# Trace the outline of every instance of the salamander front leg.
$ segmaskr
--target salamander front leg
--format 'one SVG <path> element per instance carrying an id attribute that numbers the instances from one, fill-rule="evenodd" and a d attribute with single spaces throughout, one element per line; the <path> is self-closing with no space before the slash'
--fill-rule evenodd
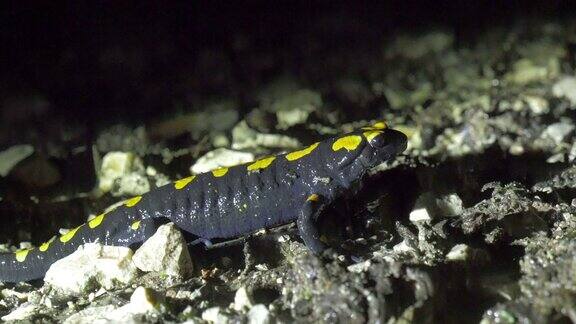
<path id="1" fill-rule="evenodd" d="M 321 242 L 319 233 L 315 223 L 323 207 L 320 198 L 317 194 L 312 194 L 307 199 L 303 207 L 300 211 L 297 221 L 297 226 L 301 237 L 308 248 L 315 254 L 319 254 L 324 251 L 326 247 L 324 243 Z"/>

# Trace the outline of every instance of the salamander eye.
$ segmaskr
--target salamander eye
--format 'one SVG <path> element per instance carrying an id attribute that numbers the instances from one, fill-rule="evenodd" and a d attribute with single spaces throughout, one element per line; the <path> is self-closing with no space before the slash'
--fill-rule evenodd
<path id="1" fill-rule="evenodd" d="M 384 131 L 378 130 L 372 130 L 365 132 L 364 135 L 371 146 L 377 148 L 382 148 L 387 145 L 388 145 L 390 141 L 389 140 Z"/>
<path id="2" fill-rule="evenodd" d="M 373 138 L 370 142 L 371 145 L 377 148 L 382 148 L 386 146 L 390 143 L 389 137 L 384 134 L 386 133 L 383 132 L 381 132 Z"/>

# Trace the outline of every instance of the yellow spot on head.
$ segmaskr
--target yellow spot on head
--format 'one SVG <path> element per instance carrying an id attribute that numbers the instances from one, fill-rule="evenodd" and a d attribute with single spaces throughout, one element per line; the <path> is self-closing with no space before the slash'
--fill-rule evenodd
<path id="1" fill-rule="evenodd" d="M 376 123 L 370 126 L 364 127 L 362 127 L 362 130 L 382 130 L 388 128 L 387 124 L 385 122 L 381 121 L 380 122 L 376 122 Z"/>
<path id="2" fill-rule="evenodd" d="M 44 242 L 44 243 L 40 245 L 39 249 L 41 252 L 45 252 L 49 247 L 51 243 L 55 240 L 56 237 L 55 236 L 51 238 L 48 242 Z"/>
<path id="3" fill-rule="evenodd" d="M 68 232 L 60 237 L 60 241 L 63 243 L 65 243 L 69 241 L 73 238 L 76 233 L 83 225 L 81 225 L 77 227 L 73 229 L 72 229 Z"/>
<path id="4" fill-rule="evenodd" d="M 383 121 L 379 121 L 381 122 L 377 122 L 371 126 L 374 128 L 377 129 L 385 129 L 387 128 L 387 124 Z"/>
<path id="5" fill-rule="evenodd" d="M 290 153 L 285 156 L 288 161 L 292 161 L 297 160 L 311 153 L 319 144 L 319 142 L 317 142 L 301 150 L 293 152 Z"/>
<path id="6" fill-rule="evenodd" d="M 127 207 L 132 207 L 136 205 L 142 198 L 142 196 L 137 196 L 130 199 L 126 200 L 124 205 Z"/>
<path id="7" fill-rule="evenodd" d="M 192 181 L 194 180 L 195 176 L 190 176 L 179 180 L 174 182 L 175 189 L 177 189 L 179 190 L 183 188 Z"/>
<path id="8" fill-rule="evenodd" d="M 316 202 L 319 200 L 319 196 L 317 194 L 314 194 L 310 195 L 307 199 L 307 201 L 311 201 Z"/>
<path id="9" fill-rule="evenodd" d="M 132 230 L 136 230 L 139 229 L 141 222 L 140 220 L 133 222 L 130 227 L 131 227 Z"/>
<path id="10" fill-rule="evenodd" d="M 265 158 L 258 160 L 251 164 L 247 166 L 247 170 L 250 171 L 267 168 L 275 159 L 275 157 L 267 157 L 269 158 Z"/>
<path id="11" fill-rule="evenodd" d="M 88 224 L 90 228 L 94 228 L 100 225 L 102 222 L 106 214 L 107 213 L 103 213 L 99 215 L 98 215 L 88 222 Z"/>
<path id="12" fill-rule="evenodd" d="M 32 249 L 22 249 L 15 252 L 15 257 L 18 262 L 24 262 L 28 254 Z"/>
<path id="13" fill-rule="evenodd" d="M 333 151 L 338 151 L 342 149 L 346 149 L 347 151 L 351 151 L 356 149 L 362 141 L 362 137 L 357 135 L 350 135 L 340 138 L 333 143 L 332 148 Z"/>
<path id="14" fill-rule="evenodd" d="M 225 175 L 228 171 L 229 169 L 225 167 L 217 169 L 216 169 L 212 171 L 212 174 L 216 177 L 221 177 Z"/>
<path id="15" fill-rule="evenodd" d="M 383 131 L 375 130 L 368 130 L 370 131 L 365 131 L 363 134 L 366 138 L 368 141 L 372 141 L 374 138 L 383 133 Z"/>

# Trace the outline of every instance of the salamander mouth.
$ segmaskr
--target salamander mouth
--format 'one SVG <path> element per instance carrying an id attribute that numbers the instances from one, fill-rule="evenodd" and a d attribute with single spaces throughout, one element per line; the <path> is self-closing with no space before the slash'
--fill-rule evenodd
<path id="1" fill-rule="evenodd" d="M 390 144 L 388 144 L 389 149 L 386 151 L 393 151 L 391 155 L 391 157 L 401 153 L 407 148 L 407 137 L 402 132 L 392 129 L 387 129 L 386 131 L 386 135 L 388 139 Z"/>

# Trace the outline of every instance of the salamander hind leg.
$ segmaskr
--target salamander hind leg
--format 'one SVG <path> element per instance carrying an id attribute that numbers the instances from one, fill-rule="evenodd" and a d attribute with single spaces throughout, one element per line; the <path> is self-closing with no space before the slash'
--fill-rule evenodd
<path id="1" fill-rule="evenodd" d="M 321 254 L 326 248 L 325 244 L 321 242 L 319 233 L 316 225 L 316 221 L 324 206 L 324 205 L 321 201 L 321 197 L 316 194 L 312 194 L 307 199 L 304 205 L 300 211 L 297 220 L 297 226 L 301 237 L 308 248 L 315 254 Z"/>

